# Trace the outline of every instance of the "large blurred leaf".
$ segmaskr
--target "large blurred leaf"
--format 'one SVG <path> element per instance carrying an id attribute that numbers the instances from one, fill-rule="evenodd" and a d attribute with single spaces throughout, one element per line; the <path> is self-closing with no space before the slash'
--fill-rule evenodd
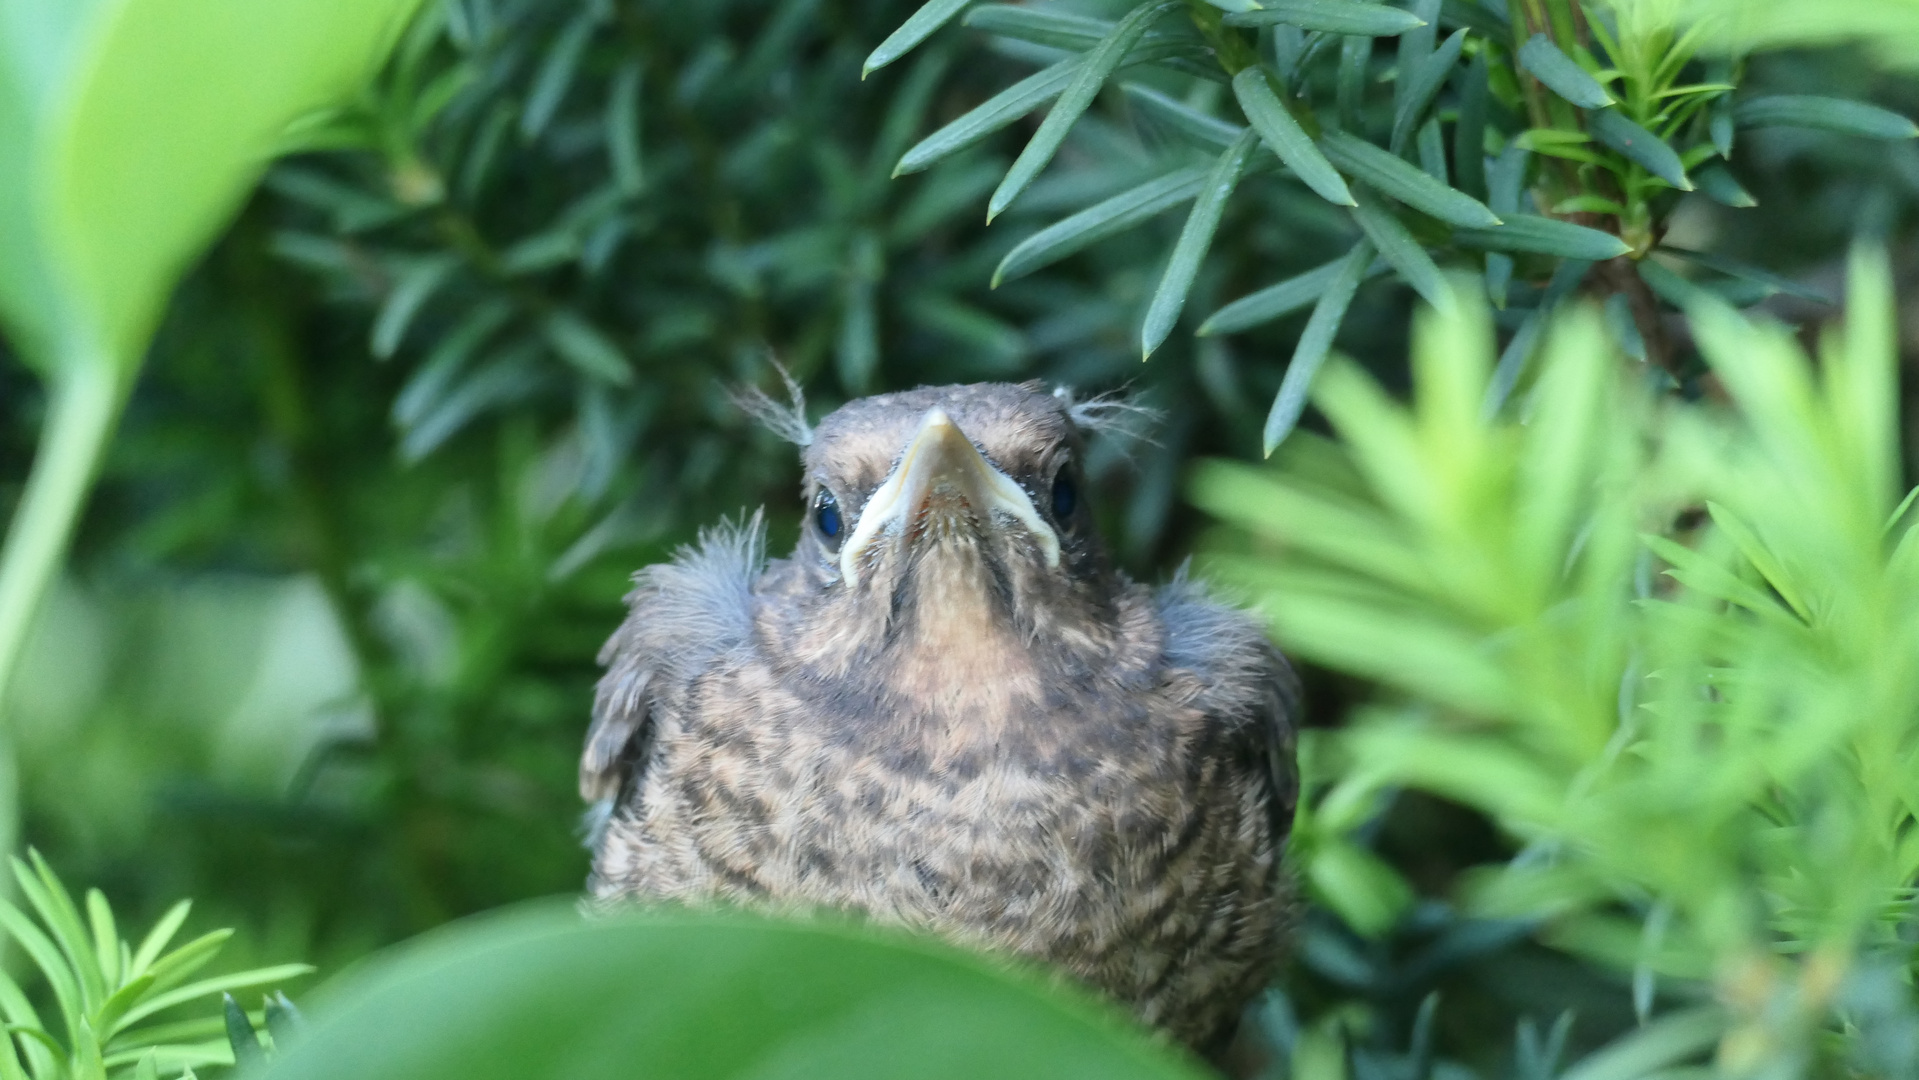
<path id="1" fill-rule="evenodd" d="M 1104 1008 L 1065 987 L 1054 989 L 941 946 L 839 926 L 786 924 L 741 915 L 656 911 L 584 922 L 569 906 L 548 905 L 470 921 L 368 965 L 316 1009 L 315 1027 L 262 1075 L 275 1080 L 330 1077 L 480 1080 L 484 1078 L 755 1078 L 1047 1078 L 1051 1080 L 1173 1080 L 1201 1075 Z"/>
<path id="2" fill-rule="evenodd" d="M 229 4 L 211 0 L 0 0 L 0 320 L 31 363 L 54 381 L 35 471 L 14 515 L 0 567 L 0 700 L 33 610 L 57 566 L 100 454 L 174 281 L 242 201 L 293 120 L 348 97 L 380 59 L 418 0 L 298 0 L 270 5 Z"/>
<path id="3" fill-rule="evenodd" d="M 122 366 L 135 365 L 176 276 L 233 212 L 272 155 L 290 121 L 348 96 L 368 74 L 419 0 L 288 0 L 268 5 L 218 3 L 211 0 L 0 0 L 0 315 L 38 365 L 51 365 L 54 353 L 106 355 Z"/>
<path id="4" fill-rule="evenodd" d="M 1713 17 L 1706 23 L 1723 45 L 1743 49 L 1826 45 L 1850 41 L 1865 43 L 1881 59 L 1903 67 L 1919 66 L 1919 3 L 1914 0 L 1830 0 L 1816 5 L 1786 0 L 1692 0 L 1689 6 L 1693 15 Z"/>

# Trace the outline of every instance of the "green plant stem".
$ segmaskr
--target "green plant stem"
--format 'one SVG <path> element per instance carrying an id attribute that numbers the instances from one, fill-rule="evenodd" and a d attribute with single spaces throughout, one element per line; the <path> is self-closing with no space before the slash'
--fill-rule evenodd
<path id="1" fill-rule="evenodd" d="M 58 567 L 119 410 L 123 388 L 118 365 L 102 355 L 72 356 L 54 367 L 50 407 L 31 474 L 8 531 L 4 552 L 0 554 L 0 717 L 3 712 L 28 630 Z"/>
<path id="2" fill-rule="evenodd" d="M 1229 78 L 1235 76 L 1242 70 L 1259 62 L 1258 53 L 1241 32 L 1224 24 L 1221 10 L 1200 0 L 1188 0 L 1188 14 L 1195 27 L 1213 49 L 1216 60 Z M 1283 102 L 1291 96 L 1284 86 L 1276 87 Z"/>

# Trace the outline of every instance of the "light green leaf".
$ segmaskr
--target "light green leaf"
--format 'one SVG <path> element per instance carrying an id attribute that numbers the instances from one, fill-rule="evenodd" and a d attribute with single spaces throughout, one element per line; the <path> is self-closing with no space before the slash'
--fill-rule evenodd
<path id="1" fill-rule="evenodd" d="M 1201 188 L 1176 243 L 1144 317 L 1141 334 L 1143 358 L 1148 357 L 1163 343 L 1176 324 L 1206 253 L 1218 228 L 1225 205 L 1242 174 L 1247 160 L 1258 140 L 1256 133 L 1248 129 L 1220 155 Z"/>
<path id="2" fill-rule="evenodd" d="M 1736 104 L 1732 116 L 1738 125 L 1749 128 L 1778 127 L 1799 127 L 1883 140 L 1900 140 L 1919 137 L 1919 126 L 1904 116 L 1864 102 L 1806 95 L 1771 95 L 1746 99 Z"/>
<path id="3" fill-rule="evenodd" d="M 118 989 L 96 1010 L 93 1020 L 98 1029 L 110 1037 L 118 1030 L 120 1019 L 146 994 L 151 990 L 154 980 L 150 974 L 132 979 Z"/>
<path id="4" fill-rule="evenodd" d="M 1035 233 L 1009 251 L 995 270 L 991 282 L 993 288 L 1071 255 L 1090 245 L 1131 228 L 1199 195 L 1211 170 L 1198 166 L 1163 175 L 1105 200 Z"/>
<path id="5" fill-rule="evenodd" d="M 1644 535 L 1641 540 L 1670 566 L 1669 575 L 1689 588 L 1709 598 L 1738 605 L 1756 614 L 1777 617 L 1784 612 L 1778 600 L 1701 553 L 1660 536 Z"/>
<path id="6" fill-rule="evenodd" d="M 1433 580 L 1419 552 L 1404 540 L 1399 524 L 1374 508 L 1312 492 L 1238 463 L 1206 462 L 1195 473 L 1190 494 L 1194 502 L 1209 513 L 1284 542 L 1302 552 L 1414 594 L 1428 592 Z M 1230 568 L 1232 560 L 1221 556 L 1221 565 Z"/>
<path id="7" fill-rule="evenodd" d="M 1716 1043 L 1726 1028 L 1725 1014 L 1717 1007 L 1705 1007 L 1662 1017 L 1618 1039 L 1580 1061 L 1561 1076 L 1560 1080 L 1636 1080 L 1653 1075 L 1663 1068 L 1704 1052 Z"/>
<path id="8" fill-rule="evenodd" d="M 1500 224 L 1500 218 L 1483 203 L 1436 180 L 1412 164 L 1359 138 L 1343 132 L 1329 132 L 1319 142 L 1330 161 L 1348 175 L 1407 205 L 1455 226 L 1469 228 L 1488 228 Z"/>
<path id="9" fill-rule="evenodd" d="M 1811 610 L 1792 577 L 1753 530 L 1734 511 L 1709 500 L 1706 505 L 1714 524 L 1727 536 L 1801 619 L 1811 620 Z"/>
<path id="10" fill-rule="evenodd" d="M 1261 138 L 1304 183 L 1323 198 L 1337 205 L 1354 206 L 1352 195 L 1343 180 L 1320 151 L 1305 134 L 1273 90 L 1264 71 L 1257 65 L 1241 71 L 1233 80 L 1233 90 L 1249 122 Z"/>
<path id="11" fill-rule="evenodd" d="M 155 988 L 163 990 L 183 980 L 212 960 L 233 935 L 233 930 L 224 928 L 209 932 L 182 945 L 153 963 L 147 970 L 155 976 Z"/>
<path id="12" fill-rule="evenodd" d="M 63 1019 L 70 1029 L 75 1027 L 86 1011 L 82 988 L 75 978 L 74 973 L 56 945 L 18 907 L 0 899 L 0 927 L 20 945 L 38 968 L 53 991 Z"/>
<path id="13" fill-rule="evenodd" d="M 139 360 L 175 279 L 235 211 L 268 162 L 289 122 L 350 97 L 368 77 L 417 4 L 417 0 L 284 0 L 269 6 L 183 5 L 165 0 L 130 0 L 121 3 L 63 4 L 63 18 L 13 20 L 8 34 L 25 34 L 0 46 L 0 314 L 25 354 L 43 369 L 67 362 L 109 362 L 129 373 Z"/>
<path id="14" fill-rule="evenodd" d="M 290 963 L 217 976 L 202 980 L 147 998 L 126 1012 L 119 1022 L 119 1029 L 129 1028 L 144 1018 L 190 1001 L 235 990 L 279 984 L 311 973 L 315 970 L 310 964 Z"/>
<path id="15" fill-rule="evenodd" d="M 96 889 L 88 889 L 85 899 L 95 955 L 100 964 L 103 982 L 108 989 L 119 985 L 122 975 L 120 968 L 121 946 L 113 913 L 103 894 Z"/>
<path id="16" fill-rule="evenodd" d="M 1052 159 L 1072 127 L 1091 104 L 1108 77 L 1121 66 L 1127 55 L 1157 19 L 1178 5 L 1177 0 L 1149 0 L 1130 11 L 1074 70 L 1071 80 L 989 200 L 987 219 L 989 223 L 1026 189 Z"/>
<path id="17" fill-rule="evenodd" d="M 150 930 L 135 953 L 127 975 L 131 977 L 144 974 L 161 954 L 185 920 L 191 909 L 191 901 L 183 900 L 173 905 Z"/>
<path id="18" fill-rule="evenodd" d="M 1555 45 L 1548 35 L 1539 33 L 1532 36 L 1519 50 L 1518 57 L 1521 66 L 1536 77 L 1546 87 L 1573 104 L 1588 109 L 1602 109 L 1615 103 L 1600 83 Z"/>
<path id="19" fill-rule="evenodd" d="M 106 998 L 106 989 L 100 963 L 94 952 L 92 937 L 70 895 L 35 848 L 29 848 L 28 855 L 31 864 L 16 857 L 11 860 L 14 875 L 22 891 L 65 956 L 76 979 L 83 1008 L 91 1010 Z"/>
<path id="20" fill-rule="evenodd" d="M 1577 520 L 1591 513 L 1590 481 L 1600 468 L 1600 432 L 1608 430 L 1619 414 L 1609 396 L 1612 360 L 1593 309 L 1581 307 L 1570 312 L 1553 326 L 1531 418 L 1524 428 L 1524 450 L 1519 456 L 1520 482 L 1513 531 L 1518 577 L 1531 592 L 1527 599 L 1543 606 L 1565 568 Z"/>
<path id="21" fill-rule="evenodd" d="M 1362 935 L 1375 936 L 1390 930 L 1415 899 L 1412 889 L 1396 871 L 1377 856 L 1349 842 L 1334 839 L 1317 846 L 1305 868 L 1306 878 L 1315 898 L 1322 902 Z"/>

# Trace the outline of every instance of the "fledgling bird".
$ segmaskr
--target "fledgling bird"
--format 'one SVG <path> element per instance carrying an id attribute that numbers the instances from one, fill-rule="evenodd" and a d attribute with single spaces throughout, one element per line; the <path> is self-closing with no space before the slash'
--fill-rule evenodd
<path id="1" fill-rule="evenodd" d="M 1081 494 L 1083 432 L 1097 412 L 1032 383 L 932 387 L 851 401 L 809 430 L 800 405 L 782 427 L 804 445 L 806 524 L 791 556 L 766 562 L 759 520 L 710 532 L 671 562 L 640 571 L 627 619 L 609 641 L 581 766 L 582 795 L 599 807 L 590 890 L 595 897 L 750 905 L 779 911 L 831 907 L 1053 964 L 1130 1006 L 1141 1020 L 1206 1053 L 1230 1038 L 1244 1003 L 1266 984 L 1282 951 L 1289 895 L 1278 865 L 1295 804 L 1293 672 L 1248 617 L 1212 601 L 1184 576 L 1151 590 L 1110 567 Z"/>

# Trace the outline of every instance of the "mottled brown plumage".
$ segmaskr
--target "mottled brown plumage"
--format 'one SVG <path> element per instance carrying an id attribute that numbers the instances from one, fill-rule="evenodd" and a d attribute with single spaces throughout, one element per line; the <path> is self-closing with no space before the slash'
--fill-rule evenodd
<path id="1" fill-rule="evenodd" d="M 808 507 L 836 501 L 841 528 L 813 512 L 791 557 L 765 563 L 757 518 L 639 574 L 630 616 L 610 641 L 581 771 L 583 793 L 606 809 L 594 840 L 593 895 L 788 909 L 835 908 L 1052 963 L 1131 1006 L 1141 1019 L 1200 1049 L 1229 1036 L 1242 1006 L 1269 978 L 1282 947 L 1287 893 L 1277 865 L 1294 804 L 1292 673 L 1248 618 L 1213 602 L 1183 577 L 1151 590 L 1109 568 L 1086 507 L 1054 485 L 1075 482 L 1083 445 L 1070 403 L 1032 384 L 926 388 L 851 402 L 819 423 L 804 456 Z"/>

